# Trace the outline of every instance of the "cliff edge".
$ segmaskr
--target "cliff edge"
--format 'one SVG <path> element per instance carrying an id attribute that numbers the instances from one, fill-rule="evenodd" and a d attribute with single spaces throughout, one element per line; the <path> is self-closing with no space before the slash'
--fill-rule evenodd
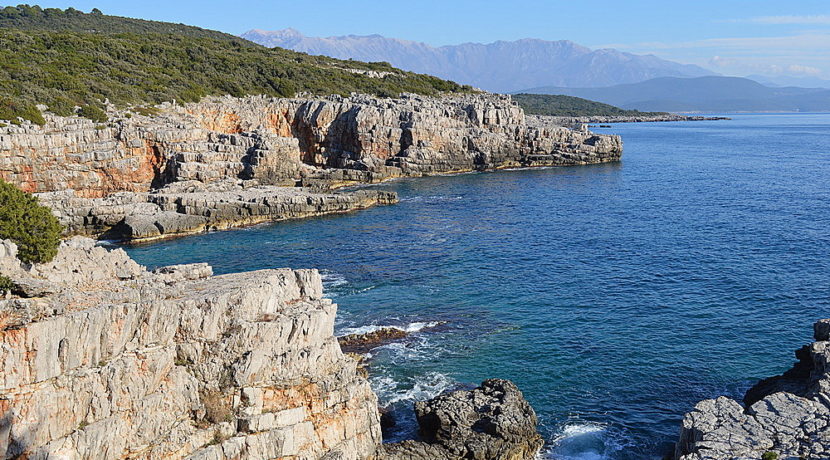
<path id="1" fill-rule="evenodd" d="M 381 182 L 390 178 L 516 167 L 582 165 L 618 161 L 623 151 L 620 137 L 536 123 L 529 125 L 521 108 L 508 97 L 487 93 L 436 97 L 405 95 L 392 99 L 364 95 L 290 98 L 255 96 L 243 98 L 213 97 L 182 105 L 167 103 L 154 109 L 110 110 L 107 124 L 76 117 L 60 117 L 47 114 L 45 126 L 29 124 L 0 128 L 0 177 L 28 192 L 41 194 L 41 201 L 54 209 L 70 233 L 124 239 L 145 239 L 280 219 L 345 211 L 397 201 L 393 193 L 372 191 L 332 192 L 337 187 Z"/>
<path id="2" fill-rule="evenodd" d="M 357 374 L 355 361 L 343 355 L 333 334 L 336 305 L 323 297 L 320 275 L 314 270 L 279 269 L 215 276 L 207 264 L 179 265 L 148 271 L 131 260 L 124 251 L 95 248 L 91 239 L 76 237 L 63 243 L 54 261 L 29 267 L 16 260 L 16 246 L 7 240 L 0 242 L 0 271 L 13 280 L 27 297 L 10 297 L 0 300 L 0 412 L 0 451 L 8 458 L 320 458 L 327 454 L 343 459 L 371 458 L 382 439 L 376 399 L 365 379 Z"/>

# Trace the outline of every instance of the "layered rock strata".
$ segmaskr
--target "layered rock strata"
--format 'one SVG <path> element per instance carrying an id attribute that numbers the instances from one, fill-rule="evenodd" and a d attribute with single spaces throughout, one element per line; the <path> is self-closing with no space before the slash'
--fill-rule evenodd
<path id="1" fill-rule="evenodd" d="M 724 397 L 702 401 L 684 417 L 679 440 L 676 446 L 675 458 L 679 460 L 711 460 L 775 458 L 786 459 L 830 459 L 830 348 L 830 320 L 824 319 L 814 325 L 815 342 L 798 350 L 795 355 L 799 360 L 792 369 L 779 376 L 763 380 L 747 392 L 742 405 L 735 400 Z"/>
<path id="2" fill-rule="evenodd" d="M 373 190 L 360 190 L 348 193 L 321 192 L 310 189 L 258 185 L 255 181 L 225 180 L 207 184 L 197 181 L 176 182 L 153 192 L 119 192 L 103 198 L 84 198 L 76 196 L 71 190 L 39 194 L 40 201 L 54 210 L 69 234 L 95 235 L 106 239 L 142 241 L 212 230 L 217 230 L 272 221 L 346 212 L 375 206 L 397 203 L 396 193 Z"/>
<path id="3" fill-rule="evenodd" d="M 255 182 L 261 186 L 301 186 L 319 190 L 348 185 L 380 182 L 389 178 L 510 167 L 582 165 L 619 160 L 622 152 L 621 138 L 541 124 L 528 125 L 522 110 L 506 96 L 480 94 L 437 98 L 405 95 L 393 100 L 366 96 L 285 99 L 261 97 L 231 98 L 208 98 L 199 103 L 162 105 L 149 116 L 145 110 L 111 112 L 111 121 L 101 124 L 75 117 L 46 116 L 47 123 L 41 127 L 28 124 L 0 128 L 0 177 L 31 193 L 71 192 L 72 197 L 98 199 L 121 193 L 109 202 L 57 200 L 57 210 L 72 229 L 96 233 L 111 220 L 111 207 L 120 202 L 158 205 L 158 200 L 145 194 L 173 184 L 196 181 L 206 184 L 227 181 Z M 198 226 L 197 219 L 187 218 L 181 227 Z M 249 221 L 249 213 L 240 210 L 242 223 Z M 168 188 L 162 194 L 180 193 Z M 280 217 L 286 213 L 267 211 Z"/>
<path id="4" fill-rule="evenodd" d="M 475 459 L 500 460 L 533 460 L 544 443 L 537 430 L 537 419 L 534 411 L 515 384 L 507 380 L 490 379 L 483 382 L 480 387 L 468 391 L 462 390 L 444 394 L 428 401 L 414 403 L 422 441 L 407 441 L 384 445 L 380 457 L 390 460 Z"/>
<path id="5" fill-rule="evenodd" d="M 355 459 L 372 458 L 381 440 L 377 401 L 366 380 L 357 374 L 355 361 L 343 355 L 332 332 L 336 306 L 322 296 L 321 278 L 316 271 L 283 269 L 215 276 L 206 264 L 171 266 L 148 272 L 120 250 L 109 251 L 93 245 L 93 240 L 77 237 L 64 242 L 52 263 L 29 266 L 17 261 L 15 245 L 7 241 L 0 242 L 0 271 L 18 285 L 17 291 L 29 296 L 0 299 L 0 411 L 0 450 L 6 458 L 76 458 L 313 459 L 322 458 Z"/>

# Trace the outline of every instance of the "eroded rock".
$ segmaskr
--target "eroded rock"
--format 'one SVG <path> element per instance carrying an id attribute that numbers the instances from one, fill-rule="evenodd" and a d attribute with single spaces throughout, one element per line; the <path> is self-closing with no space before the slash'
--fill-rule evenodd
<path id="1" fill-rule="evenodd" d="M 423 441 L 408 441 L 384 445 L 381 457 L 392 460 L 454 459 L 526 460 L 535 458 L 544 441 L 537 431 L 537 416 L 514 383 L 506 380 L 490 379 L 484 381 L 480 387 L 467 391 L 463 390 L 444 394 L 429 401 L 417 402 L 414 406 Z"/>
<path id="2" fill-rule="evenodd" d="M 828 339 L 830 320 L 821 320 L 814 325 L 815 342 L 795 352 L 799 362 L 783 375 L 763 380 L 748 391 L 744 399 L 746 406 L 726 397 L 702 401 L 684 416 L 679 440 L 675 450 L 675 459 L 687 460 L 761 459 L 765 454 L 779 458 L 802 458 L 817 459 L 830 458 L 830 358 L 830 343 Z"/>
<path id="3" fill-rule="evenodd" d="M 317 271 L 281 269 L 215 276 L 206 264 L 177 265 L 148 272 L 120 250 L 108 251 L 79 236 L 63 243 L 54 261 L 31 267 L 17 261 L 13 243 L 0 242 L 0 269 L 15 282 L 36 279 L 50 283 L 53 291 L 43 297 L 0 300 L 0 410 L 2 414 L 0 450 L 6 458 L 202 458 L 206 459 L 319 458 L 329 455 L 344 459 L 370 459 L 381 440 L 377 401 L 366 380 L 357 374 L 355 361 L 343 355 L 332 332 L 336 306 L 322 296 L 322 283 Z"/>

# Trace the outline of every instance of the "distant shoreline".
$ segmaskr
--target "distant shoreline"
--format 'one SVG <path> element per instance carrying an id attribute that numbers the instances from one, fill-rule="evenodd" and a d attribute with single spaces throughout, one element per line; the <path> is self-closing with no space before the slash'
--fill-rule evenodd
<path id="1" fill-rule="evenodd" d="M 527 115 L 528 123 L 553 123 L 562 126 L 573 126 L 583 124 L 629 123 L 642 122 L 662 122 L 685 121 L 708 121 L 729 120 L 732 118 L 722 116 L 682 115 L 676 114 L 668 114 L 664 115 L 642 116 L 595 116 L 573 117 L 564 117 L 541 115 Z"/>

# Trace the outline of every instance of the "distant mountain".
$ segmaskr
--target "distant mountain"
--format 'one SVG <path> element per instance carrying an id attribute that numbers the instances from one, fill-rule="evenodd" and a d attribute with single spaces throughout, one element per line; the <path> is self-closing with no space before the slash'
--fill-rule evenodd
<path id="1" fill-rule="evenodd" d="M 282 47 L 311 54 L 366 61 L 385 61 L 404 69 L 433 75 L 496 92 L 505 92 L 546 85 L 573 87 L 598 87 L 637 82 L 663 76 L 694 77 L 716 74 L 698 66 L 681 64 L 661 59 L 651 55 L 637 55 L 610 49 L 592 50 L 569 41 L 547 41 L 535 39 L 526 39 L 515 41 L 499 41 L 487 44 L 472 43 L 435 47 L 423 43 L 383 37 L 379 35 L 359 36 L 353 35 L 325 38 L 307 37 L 292 28 L 278 31 L 252 30 L 242 34 L 243 38 L 270 47 Z"/>
<path id="2" fill-rule="evenodd" d="M 815 77 L 800 77 L 784 76 L 782 75 L 773 77 L 758 75 L 750 75 L 745 78 L 753 80 L 767 86 L 776 87 L 782 87 L 791 86 L 815 88 L 825 88 L 830 89 L 830 80 L 823 79 Z"/>
<path id="3" fill-rule="evenodd" d="M 830 111 L 830 90 L 822 88 L 769 87 L 745 78 L 733 77 L 707 76 L 709 77 L 688 78 L 663 77 L 637 83 L 598 88 L 539 87 L 522 90 L 521 93 L 550 94 L 559 94 L 584 98 L 628 109 L 677 112 L 692 111 L 716 112 L 757 111 Z"/>

